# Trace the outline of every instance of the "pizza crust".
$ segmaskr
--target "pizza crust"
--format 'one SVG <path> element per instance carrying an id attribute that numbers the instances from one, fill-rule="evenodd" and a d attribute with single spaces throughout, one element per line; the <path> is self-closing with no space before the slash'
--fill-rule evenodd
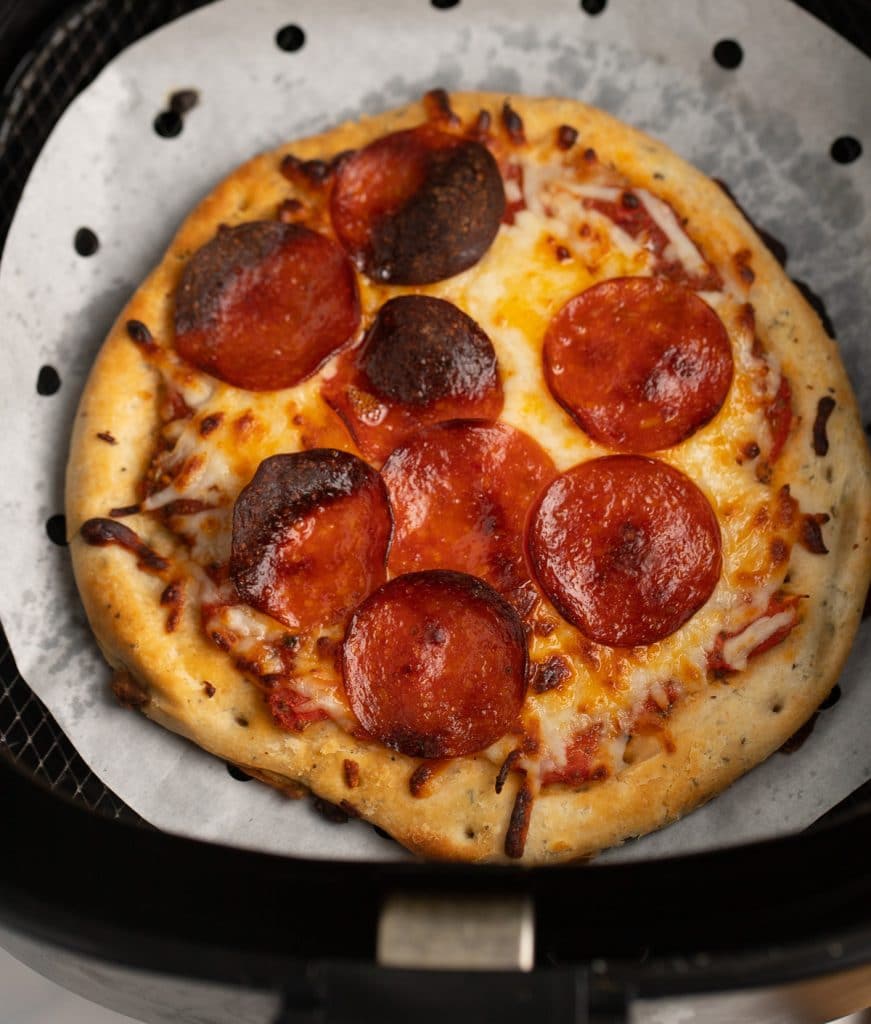
<path id="1" fill-rule="evenodd" d="M 89 547 L 77 532 L 85 520 L 138 501 L 137 484 L 146 470 L 160 430 L 158 376 L 126 334 L 125 323 L 133 318 L 148 324 L 156 337 L 172 337 L 173 294 L 187 258 L 213 236 L 218 225 L 272 217 L 288 186 L 278 167 L 288 151 L 303 159 L 325 158 L 426 118 L 422 105 L 416 104 L 257 156 L 230 175 L 186 219 L 164 258 L 123 311 L 103 346 L 85 389 L 75 424 L 67 476 L 67 517 L 75 575 L 89 619 L 107 662 L 132 674 L 150 693 L 143 711 L 150 718 L 275 786 L 306 786 L 330 802 L 347 805 L 422 856 L 473 861 L 505 861 L 505 836 L 519 779 L 512 773 L 501 794 L 494 793 L 495 765 L 484 757 L 456 758 L 435 774 L 424 797 L 412 797 L 407 781 L 419 762 L 375 744 L 358 741 L 331 722 L 316 722 L 297 734 L 276 727 L 259 692 L 201 632 L 196 611 L 187 602 L 177 631 L 168 635 L 159 598 L 166 580 L 132 569 L 131 554 L 117 547 Z M 830 513 L 825 535 L 830 554 L 821 557 L 793 548 L 791 588 L 806 594 L 801 622 L 780 645 L 753 660 L 748 669 L 681 701 L 668 719 L 669 751 L 661 745 L 614 777 L 576 791 L 562 785 L 547 786 L 536 799 L 522 863 L 555 863 L 582 857 L 660 827 L 708 800 L 783 744 L 813 713 L 832 688 L 850 649 L 871 573 L 869 455 L 852 392 L 836 349 L 818 319 L 734 205 L 717 185 L 654 140 L 577 101 L 509 97 L 531 137 L 569 123 L 579 131 L 580 141 L 671 204 L 716 266 L 731 266 L 735 252 L 747 249 L 755 279 L 750 292 L 759 336 L 792 380 L 795 420 L 778 468 L 805 509 Z M 161 554 L 184 557 L 184 545 L 152 518 L 141 514 L 123 520 Z M 812 452 L 811 434 L 818 398 L 831 393 L 838 403 L 828 423 L 829 455 L 821 459 Z M 481 108 L 498 111 L 506 97 L 492 94 L 454 94 L 450 104 L 465 122 Z M 348 787 L 343 766 L 347 759 L 359 765 L 359 786 Z M 110 446 L 95 436 L 108 429 L 118 442 Z"/>

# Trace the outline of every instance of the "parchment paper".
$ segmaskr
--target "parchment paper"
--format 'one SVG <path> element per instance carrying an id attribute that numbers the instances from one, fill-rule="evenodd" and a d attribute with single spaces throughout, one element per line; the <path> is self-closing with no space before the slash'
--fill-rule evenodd
<path id="1" fill-rule="evenodd" d="M 115 704 L 73 586 L 67 550 L 49 542 L 44 522 L 63 509 L 62 485 L 70 425 L 89 365 L 112 321 L 163 250 L 183 217 L 216 182 L 251 154 L 348 118 L 393 107 L 435 86 L 568 95 L 601 107 L 661 138 L 702 169 L 725 180 L 755 218 L 790 248 L 789 271 L 824 297 L 867 416 L 871 406 L 867 333 L 871 322 L 871 140 L 865 103 L 871 92 L 871 62 L 788 1 L 615 0 L 593 18 L 573 0 L 465 0 L 454 8 L 439 11 L 424 0 L 223 0 L 168 25 L 120 54 L 64 114 L 34 168 L 9 235 L 0 271 L 0 324 L 4 407 L 0 614 L 22 674 L 45 702 L 95 773 L 152 824 L 184 834 L 293 855 L 388 859 L 406 855 L 363 823 L 329 826 L 303 802 L 290 802 L 262 785 L 235 782 L 221 762 Z M 776 755 L 708 806 L 665 831 L 607 855 L 612 860 L 699 849 L 801 829 L 871 776 L 871 689 L 865 680 L 871 655 L 871 627 L 864 625 L 843 678 L 841 702 L 822 714 L 812 735 L 796 755 Z M 151 124 L 171 92 L 195 87 L 202 98 L 175 139 L 158 137 Z M 828 150 L 835 137 L 848 134 L 863 140 L 867 154 L 849 166 L 833 163 Z M 745 60 L 732 72 L 717 66 L 710 51 L 724 37 L 739 41 Z M 289 22 L 305 30 L 305 45 L 294 53 L 278 49 L 273 38 Z M 81 225 L 95 230 L 101 248 L 87 259 L 75 254 L 72 238 Z M 57 368 L 63 384 L 55 396 L 38 396 L 35 384 L 43 364 Z"/>

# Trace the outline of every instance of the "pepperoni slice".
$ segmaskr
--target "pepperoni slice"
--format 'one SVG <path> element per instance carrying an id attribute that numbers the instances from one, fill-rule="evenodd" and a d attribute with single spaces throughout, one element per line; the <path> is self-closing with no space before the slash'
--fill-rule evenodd
<path id="1" fill-rule="evenodd" d="M 464 573 L 430 571 L 396 577 L 372 594 L 354 614 L 348 628 L 343 649 L 344 686 L 352 709 L 364 730 L 390 748 L 413 757 L 436 758 L 463 756 L 487 747 L 515 726 L 526 692 L 527 651 L 522 625 L 516 611 L 485 583 Z"/>
<path id="2" fill-rule="evenodd" d="M 176 346 L 181 356 L 202 370 L 238 387 L 256 391 L 281 389 L 295 385 L 314 372 L 330 354 L 348 341 L 359 328 L 360 312 L 355 273 L 345 253 L 335 242 L 301 225 L 272 222 L 251 222 L 223 229 L 191 258 L 184 271 L 177 291 L 175 316 Z"/>
<path id="3" fill-rule="evenodd" d="M 551 321 L 544 341 L 544 361 L 547 383 L 553 395 L 592 439 L 617 450 L 645 452 L 668 448 L 686 439 L 718 413 L 731 384 L 733 363 L 728 333 L 716 313 L 692 291 L 664 280 L 638 277 L 613 279 L 599 283 L 571 299 Z"/>
<path id="4" fill-rule="evenodd" d="M 385 486 L 376 472 L 356 456 L 338 450 L 314 449 L 309 451 L 271 456 L 261 463 L 254 477 L 239 496 L 234 507 L 230 575 L 242 600 L 294 629 L 306 629 L 339 621 L 385 579 L 385 564 L 392 526 Z"/>
<path id="5" fill-rule="evenodd" d="M 557 474 L 552 460 L 533 439 L 507 425 L 472 421 L 452 421 L 424 429 L 394 451 L 382 468 L 394 513 L 395 533 L 388 566 L 394 574 L 424 569 L 452 569 L 478 576 L 522 607 L 530 585 L 524 559 L 522 534 L 527 510 L 540 491 Z"/>
<path id="6" fill-rule="evenodd" d="M 717 583 L 721 568 L 721 539 L 716 515 L 704 495 L 683 473 L 664 463 L 637 456 L 616 455 L 581 463 L 557 478 L 545 492 L 529 520 L 528 548 L 530 561 L 541 585 L 562 615 L 592 640 L 610 646 L 648 645 L 673 633 L 706 602 Z"/>
<path id="7" fill-rule="evenodd" d="M 425 126 L 386 135 L 353 154 L 340 166 L 331 200 L 331 217 L 338 237 L 358 265 L 372 279 L 397 284 L 425 284 L 448 278 L 477 263 L 493 242 L 502 218 L 505 202 L 503 184 L 495 159 L 481 143 Z"/>
<path id="8" fill-rule="evenodd" d="M 496 419 L 503 407 L 503 394 L 492 343 L 475 321 L 448 301 L 423 295 L 404 295 L 389 300 L 380 309 L 361 347 L 342 356 L 335 376 L 324 383 L 323 394 L 329 404 L 340 414 L 365 457 L 381 462 L 404 439 L 422 425 L 458 418 Z"/>

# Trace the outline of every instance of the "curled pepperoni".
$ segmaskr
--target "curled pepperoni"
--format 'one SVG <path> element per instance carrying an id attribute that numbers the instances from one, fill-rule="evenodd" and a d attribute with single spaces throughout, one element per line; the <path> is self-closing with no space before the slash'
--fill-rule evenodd
<path id="1" fill-rule="evenodd" d="M 430 125 L 386 135 L 353 154 L 339 169 L 331 201 L 332 222 L 340 240 L 362 270 L 372 279 L 397 284 L 425 284 L 448 278 L 475 264 L 490 247 L 498 230 L 506 200 L 497 162 L 481 143 L 446 133 Z"/>
<path id="2" fill-rule="evenodd" d="M 484 582 L 461 572 L 431 571 L 398 576 L 377 590 L 356 611 L 349 624 L 343 648 L 344 685 L 352 709 L 364 730 L 387 746 L 413 757 L 440 758 L 466 755 L 484 749 L 515 726 L 525 696 L 527 653 L 522 625 L 516 611 Z"/>
<path id="3" fill-rule="evenodd" d="M 728 334 L 716 313 L 692 291 L 660 279 L 640 278 L 616 278 L 599 283 L 571 299 L 552 320 L 544 341 L 544 361 L 547 383 L 554 396 L 594 441 L 619 450 L 645 452 L 667 448 L 682 442 L 715 416 L 725 399 L 732 380 L 733 362 Z"/>
<path id="4" fill-rule="evenodd" d="M 522 607 L 530 585 L 523 555 L 523 529 L 528 507 L 557 472 L 550 458 L 533 439 L 507 425 L 473 421 L 453 421 L 423 429 L 394 451 L 382 468 L 394 513 L 395 533 L 388 566 L 393 574 L 426 569 L 453 569 L 480 577 Z"/>
<path id="5" fill-rule="evenodd" d="M 447 300 L 421 295 L 404 295 L 389 300 L 380 309 L 361 347 L 342 356 L 336 374 L 324 383 L 323 394 L 329 404 L 341 415 L 365 457 L 380 461 L 412 432 L 422 425 L 458 418 L 496 418 L 502 409 L 503 396 L 493 344 L 476 322 Z"/>
<path id="6" fill-rule="evenodd" d="M 385 579 L 385 563 L 392 527 L 389 505 L 384 485 L 376 472 L 353 454 L 329 449 L 314 449 L 309 451 L 271 456 L 261 463 L 251 482 L 242 491 L 234 507 L 230 575 L 242 600 L 295 629 L 306 629 L 339 621 Z"/>
<path id="7" fill-rule="evenodd" d="M 643 457 L 618 455 L 580 463 L 556 479 L 545 492 L 529 520 L 528 549 L 531 564 L 543 588 L 563 616 L 594 641 L 610 646 L 633 646 L 653 643 L 673 633 L 707 601 L 719 578 L 721 567 L 721 539 L 716 515 L 702 492 L 680 471 L 664 463 Z"/>
<path id="8" fill-rule="evenodd" d="M 329 355 L 356 334 L 361 316 L 354 270 L 342 249 L 333 241 L 303 226 L 276 222 L 251 222 L 223 229 L 191 258 L 183 273 L 176 295 L 175 325 L 177 350 L 184 358 L 202 370 L 238 387 L 258 391 L 291 387 L 312 374 Z"/>

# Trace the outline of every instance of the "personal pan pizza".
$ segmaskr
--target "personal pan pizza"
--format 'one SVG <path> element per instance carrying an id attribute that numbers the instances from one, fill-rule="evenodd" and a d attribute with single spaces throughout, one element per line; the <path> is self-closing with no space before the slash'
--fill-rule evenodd
<path id="1" fill-rule="evenodd" d="M 119 318 L 97 358 L 76 419 L 67 479 L 67 514 L 75 572 L 87 613 L 124 702 L 258 778 L 294 793 L 305 791 L 383 828 L 416 854 L 453 860 L 552 863 L 583 857 L 662 826 L 708 800 L 785 743 L 833 688 L 858 623 L 869 577 L 869 456 L 855 401 L 833 340 L 724 189 L 656 141 L 576 100 L 433 91 L 422 102 L 288 144 L 243 164 L 198 205 Z"/>

